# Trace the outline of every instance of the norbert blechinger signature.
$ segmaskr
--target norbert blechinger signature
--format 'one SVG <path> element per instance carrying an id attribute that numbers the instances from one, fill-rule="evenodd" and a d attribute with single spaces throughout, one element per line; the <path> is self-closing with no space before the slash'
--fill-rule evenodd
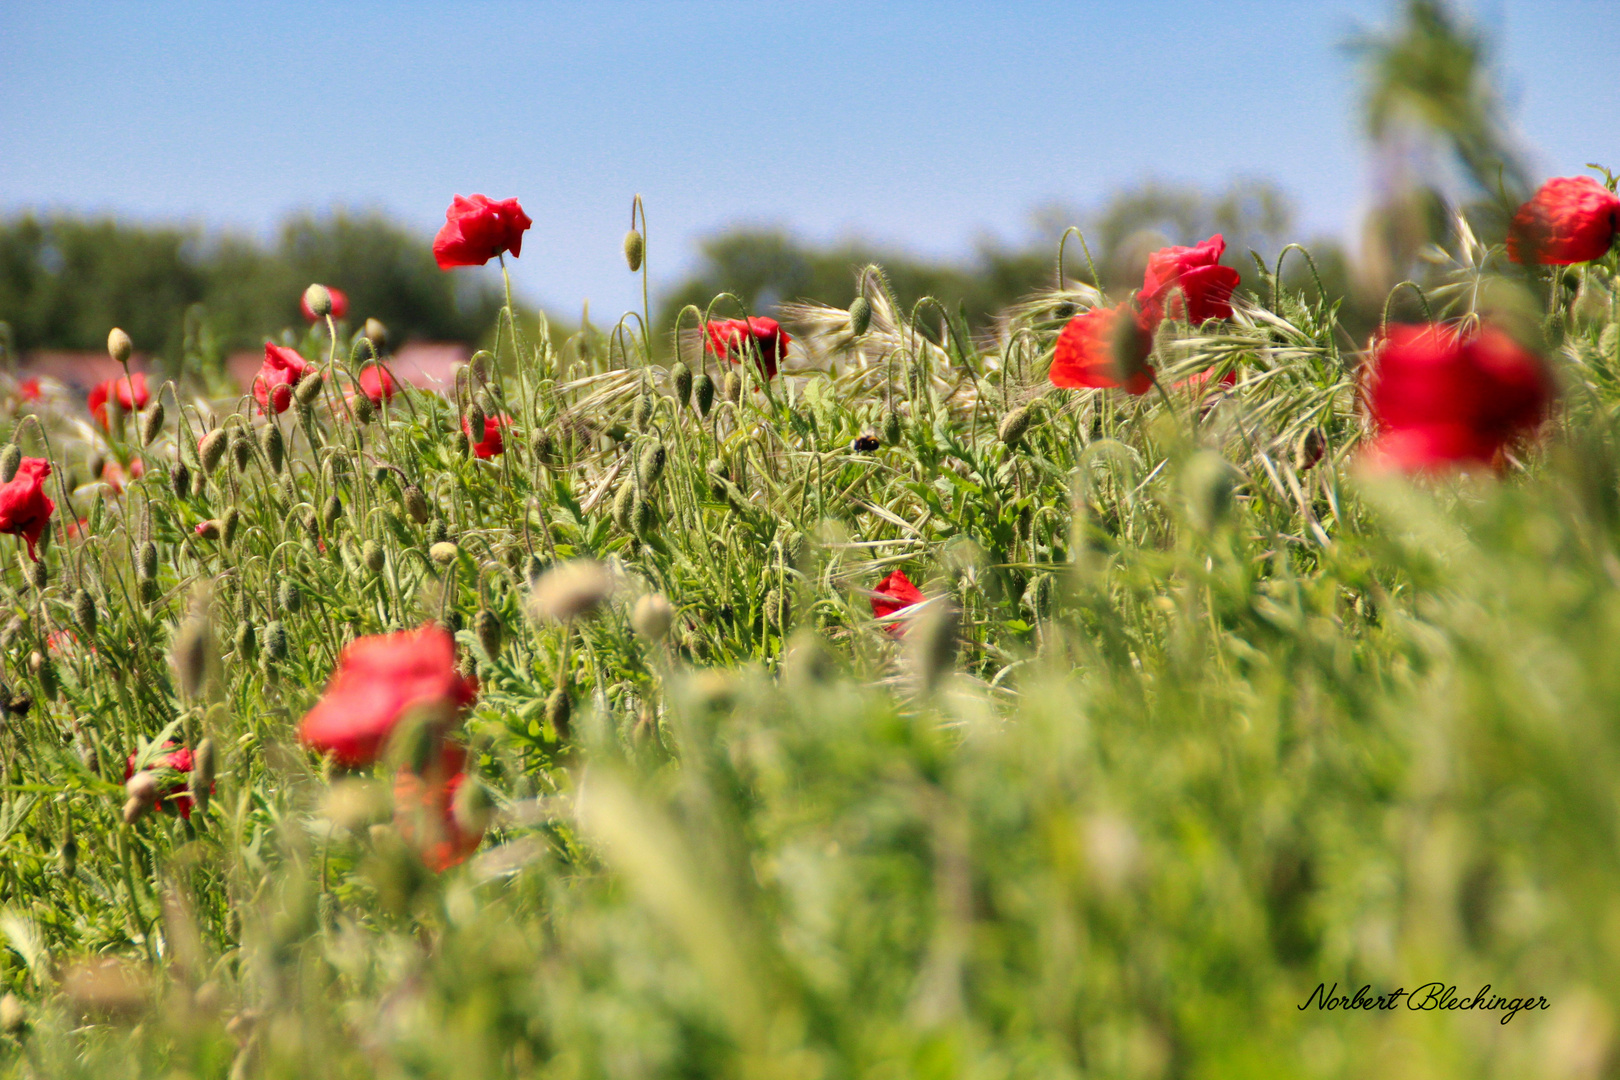
<path id="1" fill-rule="evenodd" d="M 1505 1025 L 1521 1011 L 1548 1009 L 1547 998 L 1540 996 L 1505 997 L 1491 993 L 1491 985 L 1487 984 L 1471 997 L 1458 997 L 1456 986 L 1431 981 L 1411 991 L 1400 988 L 1383 993 L 1374 993 L 1370 984 L 1357 989 L 1354 994 L 1340 994 L 1338 984 L 1319 984 L 1298 1010 L 1303 1011 L 1315 1004 L 1318 1010 L 1393 1010 L 1403 1005 L 1412 1011 L 1502 1011 L 1501 1024 Z"/>

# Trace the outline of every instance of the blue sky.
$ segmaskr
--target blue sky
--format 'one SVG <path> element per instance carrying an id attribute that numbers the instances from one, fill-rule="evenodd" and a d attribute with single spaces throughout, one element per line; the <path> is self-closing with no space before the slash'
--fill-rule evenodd
<path id="1" fill-rule="evenodd" d="M 935 257 L 965 256 L 981 236 L 1028 239 L 1030 211 L 1057 202 L 1090 207 L 1118 187 L 1155 176 L 1219 187 L 1238 175 L 1274 178 L 1297 203 L 1302 234 L 1351 233 L 1367 190 L 1353 63 L 1339 47 L 1350 32 L 1391 18 L 1390 0 L 1226 0 L 1220 3 L 962 3 L 498 2 L 144 3 L 7 0 L 0 7 L 0 214 L 29 208 L 103 212 L 264 232 L 295 209 L 378 208 L 430 234 L 453 193 L 518 196 L 535 221 L 513 275 L 523 294 L 568 314 L 587 296 L 597 317 L 640 304 L 619 250 L 633 193 L 648 201 L 654 278 L 670 284 L 695 259 L 697 238 L 735 222 L 783 224 L 814 240 L 854 235 Z M 1484 0 L 1470 7 L 1495 37 L 1511 114 L 1541 174 L 1573 174 L 1588 160 L 1620 165 L 1620 9 L 1617 0 Z"/>

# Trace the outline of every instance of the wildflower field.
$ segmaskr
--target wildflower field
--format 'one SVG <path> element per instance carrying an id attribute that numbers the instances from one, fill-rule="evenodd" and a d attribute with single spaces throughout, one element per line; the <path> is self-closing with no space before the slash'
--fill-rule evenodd
<path id="1" fill-rule="evenodd" d="M 393 375 L 387 328 L 323 283 L 303 293 L 306 332 L 268 342 L 250 392 L 234 399 L 126 367 L 141 343 L 109 326 L 108 353 L 128 371 L 79 400 L 6 375 L 0 389 L 0 1072 L 17 1077 L 975 1077 L 1609 1077 L 1620 1067 L 1620 199 L 1606 169 L 1499 191 L 1499 213 L 1454 211 L 1420 274 L 1389 289 L 1370 330 L 1347 318 L 1303 247 L 1252 260 L 1217 236 L 1152 252 L 1139 285 L 1106 292 L 1077 229 L 1056 243 L 1050 285 L 980 326 L 933 297 L 902 305 L 880 266 L 852 267 L 858 296 L 846 309 L 799 298 L 765 314 L 721 294 L 655 335 L 651 308 L 566 336 L 505 303 L 492 340 L 438 390 Z M 444 272 L 538 256 L 521 200 L 455 196 L 432 250 Z M 624 258 L 652 294 L 656 243 L 636 199 Z"/>

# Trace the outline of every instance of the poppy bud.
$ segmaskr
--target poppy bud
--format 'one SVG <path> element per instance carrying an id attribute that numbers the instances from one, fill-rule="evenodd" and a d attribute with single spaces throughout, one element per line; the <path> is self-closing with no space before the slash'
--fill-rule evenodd
<path id="1" fill-rule="evenodd" d="M 217 765 L 217 755 L 212 738 L 204 738 L 198 744 L 193 757 L 193 768 L 188 778 L 189 791 L 199 811 L 206 812 L 216 777 Z"/>
<path id="2" fill-rule="evenodd" d="M 191 473 L 183 460 L 177 460 L 171 470 L 169 476 L 171 492 L 178 498 L 185 498 L 191 491 Z"/>
<path id="3" fill-rule="evenodd" d="M 559 686 L 548 696 L 545 707 L 545 715 L 546 721 L 559 741 L 566 739 L 571 731 L 572 702 L 566 690 Z"/>
<path id="4" fill-rule="evenodd" d="M 549 431 L 539 431 L 531 442 L 531 450 L 535 459 L 542 463 L 549 463 L 554 459 L 556 447 L 554 438 Z"/>
<path id="5" fill-rule="evenodd" d="M 655 486 L 664 471 L 667 459 L 667 452 L 661 441 L 654 440 L 647 443 L 640 454 L 637 466 L 637 475 L 643 490 L 649 490 Z"/>
<path id="6" fill-rule="evenodd" d="M 783 630 L 791 619 L 792 607 L 792 600 L 789 594 L 778 588 L 773 588 L 767 592 L 764 602 L 764 615 L 767 626 Z"/>
<path id="7" fill-rule="evenodd" d="M 685 407 L 689 402 L 693 386 L 693 376 L 691 370 L 684 362 L 676 361 L 670 369 L 670 382 L 674 392 L 674 396 L 678 406 Z"/>
<path id="8" fill-rule="evenodd" d="M 631 530 L 631 515 L 636 494 L 634 483 L 628 478 L 622 482 L 613 502 L 612 511 L 613 521 L 623 530 L 627 532 Z"/>
<path id="9" fill-rule="evenodd" d="M 332 295 L 328 289 L 323 285 L 316 283 L 308 286 L 303 295 L 303 305 L 316 319 L 324 319 L 332 313 L 333 307 Z"/>
<path id="10" fill-rule="evenodd" d="M 495 361 L 494 354 L 488 350 L 477 350 L 470 359 L 468 367 L 471 375 L 481 382 L 489 380 Z"/>
<path id="11" fill-rule="evenodd" d="M 249 661 L 256 655 L 258 640 L 256 630 L 251 622 L 245 620 L 239 623 L 235 632 L 233 642 L 238 660 Z"/>
<path id="12" fill-rule="evenodd" d="M 632 422 L 637 431 L 645 432 L 651 420 L 654 408 L 650 394 L 642 393 L 637 399 L 632 411 Z"/>
<path id="13" fill-rule="evenodd" d="M 64 827 L 60 851 L 61 867 L 64 877 L 72 877 L 76 875 L 78 850 L 71 817 L 68 817 Z"/>
<path id="14" fill-rule="evenodd" d="M 1305 472 L 1315 466 L 1323 457 L 1326 447 L 1326 440 L 1320 428 L 1313 428 L 1306 433 L 1296 453 L 1295 464 L 1297 472 Z"/>
<path id="15" fill-rule="evenodd" d="M 72 602 L 74 616 L 76 624 L 88 635 L 93 637 L 96 630 L 98 614 L 93 596 L 86 590 L 82 588 L 75 592 Z"/>
<path id="16" fill-rule="evenodd" d="M 725 399 L 733 403 L 739 402 L 742 394 L 742 377 L 740 373 L 734 370 L 726 373 L 723 386 L 724 395 Z"/>
<path id="17" fill-rule="evenodd" d="M 227 446 L 229 435 L 226 429 L 218 428 L 206 435 L 199 445 L 198 455 L 201 468 L 204 473 L 212 473 L 223 459 Z"/>
<path id="18" fill-rule="evenodd" d="M 358 394 L 351 400 L 351 406 L 356 422 L 363 425 L 371 423 L 375 416 L 375 412 L 370 398 L 363 394 Z"/>
<path id="19" fill-rule="evenodd" d="M 311 369 L 300 379 L 294 390 L 294 396 L 297 403 L 303 406 L 312 406 L 319 396 L 323 385 L 323 380 L 319 373 Z"/>
<path id="20" fill-rule="evenodd" d="M 368 317 L 364 323 L 363 334 L 364 339 L 370 341 L 376 349 L 380 351 L 387 345 L 388 333 L 386 326 L 378 319 Z"/>
<path id="21" fill-rule="evenodd" d="M 953 666 L 957 649 L 957 636 L 960 614 L 955 605 L 946 600 L 937 600 L 909 626 L 906 635 L 908 665 L 926 693 L 932 692 Z"/>
<path id="22" fill-rule="evenodd" d="M 565 622 L 590 614 L 611 595 L 613 585 L 612 578 L 601 564 L 589 559 L 579 559 L 559 564 L 546 571 L 534 584 L 529 599 L 529 607 L 532 614 L 540 619 Z"/>
<path id="23" fill-rule="evenodd" d="M 7 443 L 3 451 L 0 451 L 0 483 L 8 483 L 15 478 L 23 456 L 21 449 L 16 443 Z"/>
<path id="24" fill-rule="evenodd" d="M 302 594 L 297 585 L 290 581 L 283 581 L 278 589 L 277 600 L 277 605 L 280 610 L 288 614 L 295 614 L 301 610 L 302 604 Z"/>
<path id="25" fill-rule="evenodd" d="M 380 543 L 373 539 L 368 539 L 363 543 L 361 553 L 363 566 L 372 574 L 380 573 L 385 564 L 385 553 Z"/>
<path id="26" fill-rule="evenodd" d="M 321 519 L 327 531 L 331 531 L 342 514 L 342 504 L 338 495 L 333 494 L 324 502 Z"/>
<path id="27" fill-rule="evenodd" d="M 651 530 L 655 522 L 655 511 L 650 501 L 643 498 L 637 498 L 631 507 L 629 531 L 638 537 L 643 537 Z"/>
<path id="28" fill-rule="evenodd" d="M 149 445 L 161 431 L 165 420 L 165 411 L 161 400 L 154 402 L 142 419 L 139 432 L 141 442 L 143 446 Z"/>
<path id="29" fill-rule="evenodd" d="M 154 579 L 157 573 L 158 561 L 158 553 L 155 543 L 147 539 L 139 546 L 137 567 L 138 575 L 143 579 L 149 580 Z"/>
<path id="30" fill-rule="evenodd" d="M 126 364 L 130 358 L 133 346 L 132 341 L 128 334 L 120 328 L 115 327 L 109 333 L 107 341 L 107 349 L 110 357 L 119 364 Z"/>
<path id="31" fill-rule="evenodd" d="M 280 619 L 269 622 L 266 626 L 263 635 L 266 655 L 269 659 L 279 661 L 286 657 L 288 649 L 287 633 L 284 625 Z"/>
<path id="32" fill-rule="evenodd" d="M 870 303 L 864 296 L 858 296 L 850 303 L 849 312 L 850 331 L 856 337 L 860 337 L 866 333 L 870 325 L 872 311 Z"/>
<path id="33" fill-rule="evenodd" d="M 486 429 L 486 413 L 476 399 L 469 406 L 465 415 L 466 430 L 482 434 Z"/>
<path id="34" fill-rule="evenodd" d="M 475 634 L 486 656 L 492 660 L 498 656 L 502 646 L 503 632 L 501 622 L 491 610 L 484 608 L 479 610 L 475 616 L 473 626 Z"/>
<path id="35" fill-rule="evenodd" d="M 455 561 L 459 553 L 459 549 L 455 543 L 446 540 L 430 545 L 429 554 L 433 562 L 441 566 L 445 566 Z"/>
<path id="36" fill-rule="evenodd" d="M 897 445 L 901 439 L 902 429 L 900 418 L 896 412 L 891 409 L 885 413 L 882 425 L 882 435 L 885 442 L 891 446 Z"/>
<path id="37" fill-rule="evenodd" d="M 234 463 L 238 472 L 244 472 L 250 463 L 252 455 L 252 449 L 247 436 L 239 429 L 234 429 L 231 436 L 231 451 Z"/>
<path id="38" fill-rule="evenodd" d="M 157 780 L 150 770 L 143 769 L 133 774 L 126 783 L 126 795 L 128 800 L 124 810 L 125 822 L 131 824 L 155 804 L 159 796 Z M 133 806 L 134 814 L 130 813 Z"/>
<path id="39" fill-rule="evenodd" d="M 228 508 L 220 520 L 221 541 L 228 547 L 232 544 L 240 525 L 241 514 L 238 508 L 233 506 Z"/>
<path id="40" fill-rule="evenodd" d="M 419 487 L 414 484 L 406 485 L 403 494 L 403 501 L 406 512 L 413 522 L 419 525 L 427 523 L 429 516 L 429 506 L 425 495 Z"/>
<path id="41" fill-rule="evenodd" d="M 630 270 L 633 274 L 641 269 L 644 253 L 644 241 L 642 236 L 636 229 L 632 229 L 625 235 L 623 244 L 625 257 Z"/>
<path id="42" fill-rule="evenodd" d="M 715 387 L 712 377 L 706 372 L 700 372 L 695 377 L 692 384 L 693 396 L 693 402 L 701 417 L 706 418 L 710 411 L 715 397 Z"/>
<path id="43" fill-rule="evenodd" d="M 648 593 L 638 600 L 631 613 L 631 624 L 636 633 L 651 644 L 656 644 L 664 639 L 668 634 L 674 618 L 674 612 L 669 600 L 660 593 Z"/>
<path id="44" fill-rule="evenodd" d="M 37 560 L 27 564 L 28 578 L 35 589 L 44 589 L 48 583 L 47 563 L 43 560 Z"/>
<path id="45" fill-rule="evenodd" d="M 277 473 L 281 471 L 285 455 L 285 449 L 283 437 L 277 425 L 273 422 L 267 424 L 260 430 L 258 438 L 260 448 L 269 462 L 272 472 Z"/>
<path id="46" fill-rule="evenodd" d="M 221 530 L 217 521 L 210 519 L 198 523 L 194 531 L 199 538 L 210 541 L 218 540 L 221 534 Z"/>
<path id="47" fill-rule="evenodd" d="M 1189 517 L 1195 526 L 1205 530 L 1212 529 L 1222 521 L 1232 506 L 1237 477 L 1234 469 L 1225 459 L 1212 451 L 1201 451 L 1188 461 L 1182 473 L 1181 484 L 1187 503 Z"/>
<path id="48" fill-rule="evenodd" d="M 998 428 L 998 438 L 1010 449 L 1016 449 L 1030 425 L 1031 419 L 1030 410 L 1026 405 L 1012 410 L 1004 416 Z"/>
<path id="49" fill-rule="evenodd" d="M 440 543 L 449 540 L 450 536 L 448 528 L 445 522 L 441 519 L 435 519 L 430 530 L 429 541 L 430 545 Z"/>

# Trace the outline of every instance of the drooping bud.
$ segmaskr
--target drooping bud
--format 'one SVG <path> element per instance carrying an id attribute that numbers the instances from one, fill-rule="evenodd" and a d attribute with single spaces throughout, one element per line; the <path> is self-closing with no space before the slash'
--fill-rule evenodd
<path id="1" fill-rule="evenodd" d="M 230 506 L 220 520 L 221 541 L 228 547 L 232 545 L 237 532 L 240 526 L 241 516 L 240 510 L 234 506 Z"/>
<path id="2" fill-rule="evenodd" d="M 172 658 L 184 696 L 193 699 L 201 692 L 215 658 L 216 646 L 211 624 L 204 612 L 198 611 L 187 617 L 176 636 Z"/>
<path id="3" fill-rule="evenodd" d="M 545 707 L 545 716 L 547 724 L 553 731 L 558 741 L 562 741 L 568 738 L 571 732 L 572 701 L 565 688 L 559 686 L 548 696 Z"/>
<path id="4" fill-rule="evenodd" d="M 278 609 L 287 614 L 295 614 L 301 610 L 302 604 L 302 592 L 293 581 L 283 581 L 278 589 L 277 600 Z"/>
<path id="5" fill-rule="evenodd" d="M 169 477 L 171 492 L 178 498 L 184 498 L 191 493 L 191 473 L 183 459 L 177 459 L 171 469 Z"/>
<path id="6" fill-rule="evenodd" d="M 675 400 L 678 406 L 685 407 L 689 402 L 693 387 L 693 375 L 690 369 L 684 362 L 676 361 L 670 369 L 670 383 L 674 393 Z"/>
<path id="7" fill-rule="evenodd" d="M 323 285 L 316 283 L 308 286 L 303 295 L 303 304 L 316 319 L 323 319 L 332 313 L 333 307 L 332 295 L 328 289 Z"/>
<path id="8" fill-rule="evenodd" d="M 363 394 L 357 394 L 352 398 L 351 405 L 356 422 L 363 425 L 371 423 L 375 416 L 375 411 L 370 398 Z"/>
<path id="9" fill-rule="evenodd" d="M 326 530 L 330 533 L 343 512 L 342 502 L 338 495 L 334 493 L 325 501 L 323 506 L 321 520 Z"/>
<path id="10" fill-rule="evenodd" d="M 899 416 L 892 408 L 885 413 L 882 425 L 882 436 L 887 445 L 894 446 L 898 444 L 902 435 L 902 425 Z"/>
<path id="11" fill-rule="evenodd" d="M 273 473 L 280 473 L 284 461 L 285 453 L 284 439 L 277 424 L 272 421 L 264 426 L 259 433 L 260 448 L 267 459 Z"/>
<path id="12" fill-rule="evenodd" d="M 556 457 L 556 441 L 553 435 L 548 431 L 543 430 L 536 433 L 531 443 L 531 451 L 535 459 L 543 464 L 550 464 Z"/>
<path id="13" fill-rule="evenodd" d="M 115 327 L 109 333 L 107 341 L 107 349 L 110 357 L 116 362 L 122 365 L 127 363 L 132 353 L 133 344 L 129 335 L 120 328 Z"/>
<path id="14" fill-rule="evenodd" d="M 61 870 L 64 877 L 76 877 L 78 849 L 71 816 L 69 814 L 64 825 L 62 841 L 60 847 Z"/>
<path id="15" fill-rule="evenodd" d="M 429 549 L 429 556 L 434 563 L 441 566 L 446 566 L 455 561 L 459 553 L 459 549 L 455 543 L 448 541 L 441 541 L 431 545 Z"/>
<path id="16" fill-rule="evenodd" d="M 634 482 L 631 478 L 627 478 L 621 482 L 612 506 L 612 518 L 622 531 L 631 531 L 631 515 L 636 495 Z"/>
<path id="17" fill-rule="evenodd" d="M 450 533 L 446 522 L 442 518 L 434 520 L 429 532 L 429 545 L 436 544 L 450 540 Z"/>
<path id="18" fill-rule="evenodd" d="M 158 564 L 158 551 L 154 542 L 147 540 L 138 547 L 137 573 L 142 579 L 149 580 L 156 578 Z"/>
<path id="19" fill-rule="evenodd" d="M 870 302 L 863 296 L 857 296 L 852 302 L 848 310 L 849 314 L 850 332 L 856 337 L 864 336 L 870 325 L 872 310 Z"/>
<path id="20" fill-rule="evenodd" d="M 654 407 L 651 395 L 643 392 L 637 399 L 632 411 L 632 422 L 637 431 L 645 432 L 652 418 Z"/>
<path id="21" fill-rule="evenodd" d="M 784 631 L 791 619 L 792 607 L 792 599 L 790 594 L 784 590 L 774 587 L 765 595 L 763 611 L 767 626 L 773 627 L 779 631 Z"/>
<path id="22" fill-rule="evenodd" d="M 385 564 L 385 553 L 380 543 L 373 539 L 368 539 L 362 544 L 361 555 L 362 563 L 369 572 L 374 575 L 380 573 Z"/>
<path id="23" fill-rule="evenodd" d="M 252 448 L 247 436 L 238 428 L 231 431 L 230 447 L 234 463 L 238 472 L 245 472 L 252 458 Z"/>
<path id="24" fill-rule="evenodd" d="M 667 460 L 667 452 L 661 441 L 654 439 L 646 444 L 641 451 L 637 464 L 637 476 L 643 491 L 651 490 L 662 476 Z"/>
<path id="25" fill-rule="evenodd" d="M 209 519 L 198 523 L 195 528 L 195 535 L 204 540 L 213 541 L 220 539 L 221 531 L 218 521 L 213 519 Z"/>
<path id="26" fill-rule="evenodd" d="M 251 621 L 244 620 L 238 624 L 233 641 L 237 659 L 241 661 L 251 661 L 257 653 L 258 638 L 256 630 Z"/>
<path id="27" fill-rule="evenodd" d="M 1030 426 L 1031 414 L 1029 406 L 1021 406 L 1010 411 L 1004 416 L 998 428 L 998 438 L 1010 449 L 1016 449 Z"/>
<path id="28" fill-rule="evenodd" d="M 633 502 L 630 513 L 629 531 L 638 537 L 645 537 L 652 528 L 656 519 L 654 507 L 648 499 L 638 497 Z"/>
<path id="29" fill-rule="evenodd" d="M 162 430 L 165 419 L 165 412 L 163 403 L 159 400 L 154 402 L 151 407 L 143 417 L 140 426 L 140 439 L 143 446 L 149 445 Z"/>
<path id="30" fill-rule="evenodd" d="M 309 370 L 294 388 L 294 397 L 299 404 L 307 407 L 313 405 L 320 395 L 323 385 L 322 375 L 313 370 Z"/>
<path id="31" fill-rule="evenodd" d="M 189 791 L 199 811 L 206 813 L 217 773 L 217 753 L 212 738 L 204 738 L 198 744 L 194 753 L 192 770 L 188 778 Z"/>
<path id="32" fill-rule="evenodd" d="M 629 269 L 633 273 L 641 269 L 644 253 L 644 240 L 639 231 L 632 229 L 625 235 L 623 244 L 624 252 Z"/>
<path id="33" fill-rule="evenodd" d="M 28 574 L 29 581 L 35 589 L 42 590 L 48 585 L 48 574 L 47 563 L 42 559 L 38 559 L 24 564 Z"/>
<path id="34" fill-rule="evenodd" d="M 594 560 L 580 559 L 560 564 L 545 572 L 534 585 L 529 600 L 530 611 L 538 618 L 566 623 L 592 612 L 612 594 L 613 582 L 606 568 Z"/>
<path id="35" fill-rule="evenodd" d="M 743 384 L 741 374 L 735 370 L 727 372 L 724 378 L 723 390 L 725 399 L 733 403 L 740 402 Z"/>
<path id="36" fill-rule="evenodd" d="M 661 642 L 668 634 L 674 618 L 674 610 L 668 599 L 659 593 L 648 593 L 638 600 L 631 613 L 631 624 L 636 633 L 651 644 Z"/>
<path id="37" fill-rule="evenodd" d="M 80 588 L 74 594 L 72 603 L 75 622 L 86 635 L 93 637 L 96 631 L 98 616 L 97 609 L 94 598 L 87 589 Z"/>
<path id="38" fill-rule="evenodd" d="M 425 495 L 421 489 L 414 484 L 410 484 L 405 487 L 403 494 L 403 501 L 406 512 L 413 522 L 419 525 L 427 523 L 429 516 L 429 506 Z"/>
<path id="39" fill-rule="evenodd" d="M 906 634 L 906 658 L 908 665 L 925 692 L 932 692 L 953 667 L 957 649 L 957 634 L 960 618 L 959 609 L 947 599 L 940 599 L 932 603 L 908 628 Z"/>
<path id="40" fill-rule="evenodd" d="M 199 463 L 204 473 L 213 473 L 223 458 L 227 447 L 229 435 L 226 429 L 218 428 L 206 435 L 199 445 Z"/>
<path id="41" fill-rule="evenodd" d="M 1200 529 L 1207 530 L 1215 528 L 1226 516 L 1232 506 L 1238 478 L 1235 469 L 1222 457 L 1213 451 L 1205 450 L 1194 455 L 1187 463 L 1182 471 L 1181 484 L 1191 522 Z"/>
<path id="42" fill-rule="evenodd" d="M 480 382 L 488 382 L 495 365 L 495 355 L 488 350 L 477 350 L 470 359 L 468 367 L 470 374 Z"/>
<path id="43" fill-rule="evenodd" d="M 1149 371 L 1146 361 L 1153 347 L 1152 337 L 1142 326 L 1133 307 L 1125 306 L 1114 319 L 1110 344 L 1115 380 L 1121 385 L 1125 385 Z"/>
<path id="44" fill-rule="evenodd" d="M 6 444 L 4 451 L 0 451 L 0 483 L 9 483 L 16 475 L 23 455 L 20 446 L 14 442 Z"/>
<path id="45" fill-rule="evenodd" d="M 706 371 L 698 373 L 693 381 L 693 402 L 701 417 L 706 418 L 712 407 L 715 395 L 715 386 L 712 378 Z"/>
<path id="46" fill-rule="evenodd" d="M 269 659 L 278 661 L 286 658 L 288 649 L 288 639 L 286 629 L 282 621 L 278 619 L 270 622 L 265 626 L 264 637 L 265 653 Z"/>
<path id="47" fill-rule="evenodd" d="M 123 811 L 123 816 L 126 824 L 133 824 L 156 804 L 159 797 L 158 783 L 151 771 L 143 769 L 133 774 L 126 783 L 126 801 Z"/>
<path id="48" fill-rule="evenodd" d="M 489 608 L 481 608 L 475 615 L 473 627 L 476 636 L 486 656 L 492 660 L 500 654 L 503 638 L 503 629 L 499 618 Z"/>

